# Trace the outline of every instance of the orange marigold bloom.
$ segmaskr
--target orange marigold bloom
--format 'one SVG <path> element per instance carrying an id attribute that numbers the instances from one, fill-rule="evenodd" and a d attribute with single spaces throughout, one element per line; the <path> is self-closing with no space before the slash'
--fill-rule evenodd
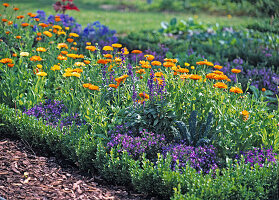
<path id="1" fill-rule="evenodd" d="M 195 80 L 199 80 L 203 77 L 195 74 L 193 74 L 188 78 Z"/>
<path id="2" fill-rule="evenodd" d="M 20 9 L 16 7 L 12 9 L 14 9 L 14 11 L 16 11 Z"/>
<path id="3" fill-rule="evenodd" d="M 29 23 L 22 23 L 21 25 L 22 27 L 26 27 L 29 26 Z"/>
<path id="4" fill-rule="evenodd" d="M 61 51 L 61 54 L 65 55 L 68 54 L 68 51 Z"/>
<path id="5" fill-rule="evenodd" d="M 126 75 L 123 75 L 117 78 L 115 78 L 115 81 L 118 82 L 119 85 L 122 81 L 123 83 L 129 75 L 125 74 Z"/>
<path id="6" fill-rule="evenodd" d="M 28 12 L 27 15 L 29 16 L 33 13 L 30 12 Z"/>
<path id="7" fill-rule="evenodd" d="M 13 57 L 17 57 L 17 54 L 15 53 L 12 54 Z"/>
<path id="8" fill-rule="evenodd" d="M 161 72 L 157 72 L 153 74 L 155 75 L 153 76 L 158 77 L 160 77 L 164 74 Z"/>
<path id="9" fill-rule="evenodd" d="M 10 35 L 10 31 L 6 31 L 7 36 L 9 33 Z"/>
<path id="10" fill-rule="evenodd" d="M 91 51 L 95 51 L 96 49 L 96 47 L 94 46 L 86 46 L 86 49 Z"/>
<path id="11" fill-rule="evenodd" d="M 139 54 L 143 52 L 139 50 L 134 50 L 130 53 L 137 54 Z"/>
<path id="12" fill-rule="evenodd" d="M 104 57 L 107 58 L 113 58 L 113 55 L 109 54 L 104 54 Z"/>
<path id="13" fill-rule="evenodd" d="M 7 3 L 6 3 L 1 4 L 5 7 L 8 7 L 11 6 Z"/>
<path id="14" fill-rule="evenodd" d="M 266 90 L 266 88 L 262 88 L 262 91 L 265 92 Z"/>
<path id="15" fill-rule="evenodd" d="M 36 50 L 36 51 L 41 52 L 46 52 L 47 50 L 43 47 L 38 47 Z"/>
<path id="16" fill-rule="evenodd" d="M 160 61 L 153 61 L 152 60 L 151 65 L 156 66 L 161 66 L 162 65 Z"/>
<path id="17" fill-rule="evenodd" d="M 32 18 L 34 18 L 38 15 L 34 14 L 28 15 Z"/>
<path id="18" fill-rule="evenodd" d="M 160 78 L 154 77 L 156 78 L 153 78 L 154 82 L 156 82 L 160 85 L 164 85 L 163 84 L 164 81 Z"/>
<path id="19" fill-rule="evenodd" d="M 25 17 L 23 15 L 19 15 L 18 17 L 17 15 L 17 19 L 23 19 Z"/>
<path id="20" fill-rule="evenodd" d="M 219 75 L 223 75 L 223 72 L 218 70 L 212 72 Z"/>
<path id="21" fill-rule="evenodd" d="M 145 93 L 139 93 L 139 96 L 144 99 L 149 99 L 149 95 Z"/>
<path id="22" fill-rule="evenodd" d="M 146 59 L 149 61 L 150 61 L 154 60 L 154 56 L 152 55 L 145 55 Z"/>
<path id="23" fill-rule="evenodd" d="M 2 19 L 2 22 L 7 22 L 9 20 L 5 19 Z"/>
<path id="24" fill-rule="evenodd" d="M 241 89 L 237 87 L 233 87 L 230 89 L 230 92 L 241 94 L 239 93 L 243 93 L 242 89 Z"/>
<path id="25" fill-rule="evenodd" d="M 96 90 L 99 91 L 100 90 L 98 86 L 93 85 L 89 85 L 88 89 L 92 90 Z"/>
<path id="26" fill-rule="evenodd" d="M 38 31 L 37 36 L 42 36 L 42 34 L 43 33 L 39 32 Z"/>
<path id="27" fill-rule="evenodd" d="M 44 28 L 48 27 L 50 25 L 43 23 L 39 23 L 39 27 L 40 26 Z"/>
<path id="28" fill-rule="evenodd" d="M 77 54 L 66 54 L 66 56 L 71 58 L 75 59 L 79 57 Z"/>
<path id="29" fill-rule="evenodd" d="M 48 31 L 44 31 L 43 34 L 49 37 L 52 37 L 52 33 Z"/>
<path id="30" fill-rule="evenodd" d="M 67 60 L 67 57 L 60 55 L 58 55 L 57 59 L 60 60 Z"/>
<path id="31" fill-rule="evenodd" d="M 219 70 L 223 68 L 223 67 L 219 65 L 215 65 L 214 68 Z"/>
<path id="32" fill-rule="evenodd" d="M 59 49 L 63 48 L 68 49 L 68 45 L 65 43 L 59 43 L 57 46 L 58 50 Z"/>
<path id="33" fill-rule="evenodd" d="M 13 62 L 12 59 L 8 58 L 4 58 L 0 60 L 0 63 L 7 64 L 8 63 L 12 63 Z"/>
<path id="34" fill-rule="evenodd" d="M 13 23 L 14 22 L 10 21 L 9 20 L 8 25 L 12 25 Z"/>
<path id="35" fill-rule="evenodd" d="M 237 74 L 241 72 L 241 70 L 237 69 L 232 69 L 231 71 L 232 73 L 236 73 Z"/>
<path id="36" fill-rule="evenodd" d="M 220 88 L 227 89 L 228 87 L 225 83 L 221 82 L 218 82 L 213 85 L 213 86 L 217 88 Z"/>
<path id="37" fill-rule="evenodd" d="M 249 112 L 245 110 L 244 109 L 241 113 L 242 117 L 244 121 L 247 121 L 249 117 Z"/>
<path id="38" fill-rule="evenodd" d="M 172 62 L 164 62 L 163 65 L 165 67 L 172 67 L 176 65 Z"/>
<path id="39" fill-rule="evenodd" d="M 38 18 L 33 19 L 38 22 L 39 21 L 41 20 Z"/>
<path id="40" fill-rule="evenodd" d="M 82 61 L 86 64 L 89 64 L 92 63 L 88 60 L 87 60 Z"/>
<path id="41" fill-rule="evenodd" d="M 82 87 L 87 88 L 91 85 L 93 84 L 90 83 L 86 83 L 82 85 L 84 86 Z"/>
<path id="42" fill-rule="evenodd" d="M 117 89 L 119 85 L 113 84 L 109 84 L 109 87 Z"/>
<path id="43" fill-rule="evenodd" d="M 37 41 L 41 41 L 43 39 L 41 37 L 37 37 L 36 39 Z"/>
<path id="44" fill-rule="evenodd" d="M 100 59 L 96 62 L 99 64 L 107 64 L 108 63 L 108 59 Z"/>
<path id="45" fill-rule="evenodd" d="M 70 43 L 72 43 L 74 40 L 75 39 L 69 38 L 66 40 Z"/>
<path id="46" fill-rule="evenodd" d="M 112 47 L 117 48 L 121 48 L 122 46 L 122 44 L 115 43 L 111 45 Z"/>
<path id="47" fill-rule="evenodd" d="M 141 74 L 145 74 L 146 73 L 144 69 L 139 69 L 141 70 L 137 70 L 136 73 Z"/>
<path id="48" fill-rule="evenodd" d="M 30 59 L 30 61 L 42 61 L 42 58 L 39 56 L 32 56 Z"/>
<path id="49" fill-rule="evenodd" d="M 69 33 L 69 37 L 79 37 L 79 35 L 75 33 Z"/>
<path id="50" fill-rule="evenodd" d="M 114 50 L 113 47 L 109 46 L 104 46 L 103 49 L 105 51 L 113 51 Z"/>
<path id="51" fill-rule="evenodd" d="M 16 36 L 16 39 L 21 39 L 23 37 L 19 36 Z"/>
<path id="52" fill-rule="evenodd" d="M 189 70 L 185 68 L 180 68 L 176 70 L 176 72 L 185 73 L 189 73 Z"/>

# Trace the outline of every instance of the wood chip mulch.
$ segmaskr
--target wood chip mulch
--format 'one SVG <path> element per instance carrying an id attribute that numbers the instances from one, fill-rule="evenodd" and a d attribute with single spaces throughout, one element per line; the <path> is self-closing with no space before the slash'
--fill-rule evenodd
<path id="1" fill-rule="evenodd" d="M 73 166 L 72 167 L 66 166 L 68 167 L 61 166 L 55 157 L 45 157 L 38 155 L 27 145 L 23 143 L 23 141 L 5 138 L 6 139 L 0 139 L 0 199 L 3 198 L 7 200 L 18 200 L 22 199 L 27 200 L 31 199 L 36 200 L 38 199 L 43 200 L 57 199 L 61 200 L 68 199 L 74 200 L 117 199 L 131 199 L 135 200 L 144 199 L 154 199 L 141 194 L 137 194 L 127 190 L 123 187 L 107 185 L 101 178 L 97 176 L 95 177 L 84 175 Z"/>

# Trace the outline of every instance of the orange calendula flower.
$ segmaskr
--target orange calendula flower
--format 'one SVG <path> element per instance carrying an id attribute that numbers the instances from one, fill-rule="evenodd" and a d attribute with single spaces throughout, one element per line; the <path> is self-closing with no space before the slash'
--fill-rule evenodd
<path id="1" fill-rule="evenodd" d="M 74 66 L 85 66 L 85 63 L 83 62 L 76 62 L 75 61 Z"/>
<path id="2" fill-rule="evenodd" d="M 58 50 L 59 49 L 63 48 L 68 49 L 68 45 L 65 43 L 59 43 L 57 46 Z"/>
<path id="3" fill-rule="evenodd" d="M 66 40 L 70 43 L 72 43 L 74 40 L 75 39 L 69 38 Z"/>
<path id="4" fill-rule="evenodd" d="M 164 62 L 163 65 L 165 67 L 174 67 L 176 65 L 172 62 Z"/>
<path id="5" fill-rule="evenodd" d="M 113 55 L 109 54 L 104 54 L 104 57 L 107 58 L 113 58 Z"/>
<path id="6" fill-rule="evenodd" d="M 213 74 L 223 75 L 223 72 L 218 70 L 212 72 L 215 73 Z"/>
<path id="7" fill-rule="evenodd" d="M 43 33 L 39 32 L 35 35 L 40 36 L 42 36 L 42 34 Z"/>
<path id="8" fill-rule="evenodd" d="M 36 39 L 37 41 L 41 41 L 43 39 L 41 37 L 37 37 Z"/>
<path id="9" fill-rule="evenodd" d="M 139 96 L 143 99 L 149 99 L 149 95 L 145 93 L 139 93 Z"/>
<path id="10" fill-rule="evenodd" d="M 141 74 L 145 74 L 145 72 L 146 74 L 145 69 L 139 69 L 141 70 L 137 70 L 136 73 Z"/>
<path id="11" fill-rule="evenodd" d="M 130 53 L 137 54 L 141 54 L 143 52 L 139 50 L 134 50 Z"/>
<path id="12" fill-rule="evenodd" d="M 83 71 L 83 69 L 79 68 L 75 68 L 75 70 L 74 68 L 72 72 L 82 73 Z M 84 63 L 83 62 L 83 64 L 84 64 Z"/>
<path id="13" fill-rule="evenodd" d="M 75 59 L 79 57 L 77 54 L 66 54 L 66 56 L 71 58 Z"/>
<path id="14" fill-rule="evenodd" d="M 18 17 L 17 15 L 17 19 L 23 19 L 25 17 L 23 15 L 19 15 Z"/>
<path id="15" fill-rule="evenodd" d="M 42 61 L 42 58 L 39 56 L 32 56 L 30 59 L 30 61 Z"/>
<path id="16" fill-rule="evenodd" d="M 42 26 L 40 27 L 45 28 L 49 26 L 48 24 L 43 23 L 39 23 L 39 26 Z"/>
<path id="17" fill-rule="evenodd" d="M 266 90 L 266 88 L 262 88 L 262 91 L 265 92 Z"/>
<path id="18" fill-rule="evenodd" d="M 159 85 L 163 85 L 164 82 L 163 79 L 155 77 L 153 80 L 155 80 L 153 81 L 159 84 Z"/>
<path id="19" fill-rule="evenodd" d="M 96 48 L 95 46 L 86 46 L 85 49 L 86 49 L 93 52 L 94 50 L 95 52 Z"/>
<path id="20" fill-rule="evenodd" d="M 176 70 L 176 72 L 183 73 L 189 73 L 189 70 L 185 68 L 180 68 Z"/>
<path id="21" fill-rule="evenodd" d="M 6 65 L 11 68 L 15 65 L 11 63 L 11 64 Z"/>
<path id="22" fill-rule="evenodd" d="M 38 22 L 39 21 L 41 20 L 38 18 L 33 19 Z"/>
<path id="23" fill-rule="evenodd" d="M 122 44 L 115 43 L 111 45 L 112 47 L 117 48 L 121 48 L 122 46 Z"/>
<path id="24" fill-rule="evenodd" d="M 68 54 L 68 51 L 61 51 L 60 53 L 64 55 Z"/>
<path id="25" fill-rule="evenodd" d="M 85 88 L 88 88 L 91 84 L 92 83 L 87 83 L 83 84 L 84 89 Z"/>
<path id="26" fill-rule="evenodd" d="M 43 47 L 38 47 L 36 50 L 36 51 L 41 52 L 46 52 L 47 50 Z"/>
<path id="27" fill-rule="evenodd" d="M 88 89 L 92 90 L 96 90 L 99 91 L 100 90 L 98 86 L 93 85 L 89 85 Z"/>
<path id="28" fill-rule="evenodd" d="M 8 63 L 12 63 L 14 61 L 12 59 L 8 58 L 4 58 L 0 60 L 0 63 L 7 64 Z"/>
<path id="29" fill-rule="evenodd" d="M 152 55 L 145 55 L 146 59 L 149 61 L 150 61 L 154 60 L 154 56 Z"/>
<path id="30" fill-rule="evenodd" d="M 44 31 L 43 34 L 49 37 L 52 37 L 52 33 L 48 31 Z"/>
<path id="31" fill-rule="evenodd" d="M 230 89 L 230 92 L 241 94 L 239 93 L 243 93 L 242 89 L 241 89 L 237 87 L 233 87 Z"/>
<path id="32" fill-rule="evenodd" d="M 26 27 L 29 26 L 29 23 L 22 23 L 21 25 L 22 27 Z"/>
<path id="33" fill-rule="evenodd" d="M 9 34 L 11 33 L 8 31 L 6 31 L 7 36 Z"/>
<path id="34" fill-rule="evenodd" d="M 2 22 L 7 22 L 9 20 L 5 19 L 2 19 Z"/>
<path id="35" fill-rule="evenodd" d="M 160 61 L 153 61 L 152 60 L 151 65 L 156 66 L 161 66 L 162 65 Z"/>
<path id="36" fill-rule="evenodd" d="M 12 54 L 13 57 L 17 57 L 17 54 L 15 53 Z"/>
<path id="37" fill-rule="evenodd" d="M 92 63 L 88 60 L 87 60 L 82 61 L 86 64 L 89 64 Z"/>
<path id="38" fill-rule="evenodd" d="M 232 73 L 236 73 L 237 74 L 241 72 L 241 70 L 237 69 L 232 69 L 231 71 Z"/>
<path id="39" fill-rule="evenodd" d="M 37 67 L 39 69 L 41 69 L 43 66 L 40 64 L 38 64 Z"/>
<path id="40" fill-rule="evenodd" d="M 158 77 L 160 77 L 164 74 L 161 72 L 157 72 L 153 74 L 155 75 L 153 76 Z"/>
<path id="41" fill-rule="evenodd" d="M 249 112 L 245 110 L 244 109 L 241 113 L 242 117 L 244 121 L 247 121 L 249 117 Z"/>
<path id="42" fill-rule="evenodd" d="M 124 75 L 123 75 L 117 78 L 115 78 L 115 80 L 119 85 L 120 83 L 125 81 L 127 77 L 128 77 L 130 76 L 126 74 Z"/>
<path id="43" fill-rule="evenodd" d="M 32 18 L 34 18 L 38 15 L 34 14 L 28 15 Z"/>
<path id="44" fill-rule="evenodd" d="M 100 59 L 96 62 L 99 64 L 107 64 L 109 62 L 108 59 Z"/>
<path id="45" fill-rule="evenodd" d="M 214 68 L 219 70 L 223 68 L 223 67 L 219 65 L 215 65 Z"/>
<path id="46" fill-rule="evenodd" d="M 225 83 L 221 82 L 218 82 L 213 85 L 216 89 L 217 88 L 227 89 L 228 87 Z"/>
<path id="47" fill-rule="evenodd" d="M 1 4 L 5 7 L 8 7 L 11 6 L 7 3 L 6 3 Z"/>
<path id="48" fill-rule="evenodd" d="M 8 21 L 8 25 L 12 25 L 13 23 L 13 21 Z"/>
<path id="49" fill-rule="evenodd" d="M 125 47 L 121 49 L 122 54 L 125 55 L 129 54 L 129 52 L 127 48 Z M 123 51 L 123 52 L 122 53 L 122 51 Z"/>
<path id="50" fill-rule="evenodd" d="M 118 85 L 114 84 L 109 84 L 109 87 L 117 89 L 118 87 Z"/>
<path id="51" fill-rule="evenodd" d="M 104 46 L 103 49 L 105 51 L 113 51 L 114 50 L 113 47 L 109 46 Z"/>
<path id="52" fill-rule="evenodd" d="M 192 74 L 189 78 L 193 80 L 199 80 L 203 77 L 195 74 Z"/>

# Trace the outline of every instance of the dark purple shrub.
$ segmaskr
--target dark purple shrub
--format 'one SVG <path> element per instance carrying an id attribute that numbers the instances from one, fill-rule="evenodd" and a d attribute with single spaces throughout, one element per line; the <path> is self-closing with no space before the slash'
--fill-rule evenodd
<path id="1" fill-rule="evenodd" d="M 256 163 L 257 164 L 261 167 L 262 167 L 271 163 L 276 163 L 276 158 L 274 157 L 278 154 L 272 152 L 272 149 L 258 148 L 253 148 L 253 149 L 246 152 L 241 152 L 235 156 L 235 159 L 239 161 L 237 162 L 240 162 L 242 156 L 244 158 L 244 162 L 247 164 L 248 163 L 252 165 L 253 167 Z"/>
<path id="2" fill-rule="evenodd" d="M 50 100 L 50 99 L 45 101 L 45 103 L 41 103 L 26 111 L 24 113 L 30 116 L 34 116 L 38 119 L 42 118 L 47 124 L 55 127 L 59 125 L 60 125 L 60 128 L 71 125 L 74 123 L 79 126 L 86 123 L 85 120 L 82 120 L 78 113 L 70 113 L 66 106 L 60 101 Z"/>

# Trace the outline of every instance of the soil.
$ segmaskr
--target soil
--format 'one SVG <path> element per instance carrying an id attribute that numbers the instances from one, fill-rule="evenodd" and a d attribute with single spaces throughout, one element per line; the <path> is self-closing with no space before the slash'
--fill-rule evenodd
<path id="1" fill-rule="evenodd" d="M 142 194 L 138 194 L 123 187 L 110 185 L 107 183 L 100 176 L 90 176 L 81 172 L 74 166 L 65 166 L 61 165 L 61 162 L 54 157 L 45 157 L 35 152 L 26 142 L 8 138 L 2 138 L 0 141 L 0 199 L 3 198 L 7 200 L 18 200 L 22 199 L 27 200 L 35 200 L 39 199 L 42 200 L 57 199 L 62 200 L 66 199 L 77 200 L 114 199 L 116 200 L 121 199 L 126 200 L 131 199 L 135 200 L 144 199 L 157 199 Z"/>

